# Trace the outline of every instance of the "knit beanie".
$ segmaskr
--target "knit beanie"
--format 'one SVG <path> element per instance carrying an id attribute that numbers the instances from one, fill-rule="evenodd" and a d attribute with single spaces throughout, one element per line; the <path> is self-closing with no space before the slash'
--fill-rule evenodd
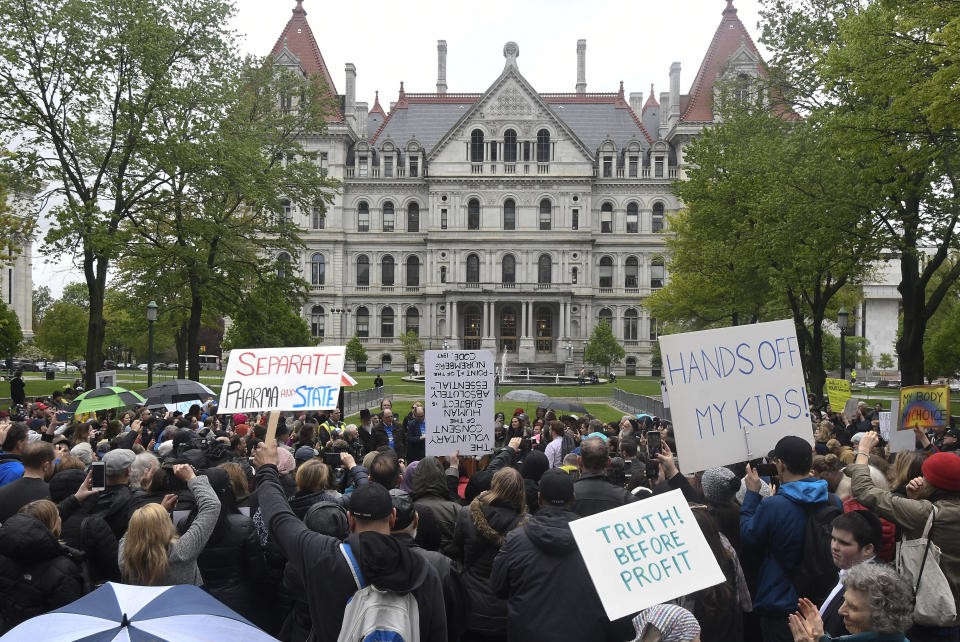
<path id="1" fill-rule="evenodd" d="M 922 473 L 929 483 L 938 488 L 951 491 L 960 491 L 960 457 L 950 452 L 940 452 L 929 457 L 922 463 Z"/>
<path id="2" fill-rule="evenodd" d="M 723 467 L 718 467 L 704 471 L 701 480 L 701 486 L 705 497 L 711 502 L 717 504 L 727 504 L 733 500 L 740 486 L 740 484 L 734 473 L 728 469 Z"/>

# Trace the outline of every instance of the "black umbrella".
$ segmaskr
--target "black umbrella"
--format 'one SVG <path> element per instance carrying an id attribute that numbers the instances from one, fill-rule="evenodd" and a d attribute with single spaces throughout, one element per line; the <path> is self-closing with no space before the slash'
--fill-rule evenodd
<path id="1" fill-rule="evenodd" d="M 210 388 L 201 383 L 186 379 L 173 379 L 160 382 L 140 392 L 147 400 L 146 405 L 152 405 L 175 404 L 180 402 L 198 400 L 211 396 L 215 394 Z"/>
<path id="2" fill-rule="evenodd" d="M 384 368 L 374 368 L 376 369 L 367 370 L 368 374 L 384 374 L 389 372 L 390 371 Z"/>
<path id="3" fill-rule="evenodd" d="M 557 411 L 586 414 L 587 412 L 586 408 L 582 405 L 578 403 L 560 400 L 551 399 L 541 404 L 541 407 Z"/>

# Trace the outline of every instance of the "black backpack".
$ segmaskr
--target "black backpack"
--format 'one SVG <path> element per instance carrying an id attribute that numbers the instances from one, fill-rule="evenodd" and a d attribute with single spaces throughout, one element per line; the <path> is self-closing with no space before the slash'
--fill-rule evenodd
<path id="1" fill-rule="evenodd" d="M 804 529 L 804 540 L 799 564 L 785 573 L 797 592 L 798 596 L 808 598 L 815 604 L 821 604 L 838 582 L 838 572 L 834 563 L 831 549 L 832 539 L 832 523 L 835 518 L 843 513 L 836 496 L 829 493 L 827 501 L 814 504 L 801 504 L 807 517 Z M 774 553 L 774 558 L 783 571 L 783 566 Z"/>

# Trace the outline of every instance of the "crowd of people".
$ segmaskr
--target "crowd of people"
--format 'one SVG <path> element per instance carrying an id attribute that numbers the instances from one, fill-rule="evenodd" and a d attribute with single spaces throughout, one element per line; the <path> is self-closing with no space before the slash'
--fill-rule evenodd
<path id="1" fill-rule="evenodd" d="M 394 414 L 391 400 L 359 414 L 359 424 L 345 425 L 339 410 L 282 414 L 273 439 L 267 440 L 267 415 L 220 415 L 211 399 L 183 413 L 143 409 L 106 411 L 85 421 L 63 420 L 61 400 L 50 397 L 0 413 L 0 631 L 7 631 L 26 619 L 62 607 L 107 581 L 149 586 L 196 584 L 269 634 L 290 641 L 358 640 L 387 628 L 405 640 L 483 642 L 506 640 L 820 641 L 829 640 L 939 642 L 960 641 L 960 461 L 952 428 L 916 433 L 917 449 L 891 454 L 877 431 L 877 409 L 862 405 L 851 418 L 811 404 L 811 438 L 785 437 L 763 459 L 695 472 L 678 470 L 673 425 L 656 417 L 628 415 L 613 423 L 543 410 L 495 416 L 495 452 L 480 459 L 426 457 L 426 409 L 418 401 L 404 418 Z M 609 621 L 569 527 L 571 521 L 676 489 L 683 492 L 725 581 L 613 621 Z M 103 466 L 104 484 L 94 488 L 93 466 Z"/>

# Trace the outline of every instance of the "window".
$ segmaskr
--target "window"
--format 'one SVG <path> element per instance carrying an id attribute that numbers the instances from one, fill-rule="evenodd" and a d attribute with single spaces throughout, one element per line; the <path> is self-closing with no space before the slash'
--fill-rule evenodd
<path id="1" fill-rule="evenodd" d="M 411 155 L 409 159 L 409 175 L 411 178 L 415 178 L 419 176 L 419 157 Z"/>
<path id="2" fill-rule="evenodd" d="M 447 281 L 447 267 L 445 266 L 441 266 L 440 271 L 440 282 L 442 283 L 446 283 Z"/>
<path id="3" fill-rule="evenodd" d="M 466 282 L 471 283 L 479 283 L 480 279 L 480 264 L 479 257 L 475 254 L 469 254 L 466 260 Z"/>
<path id="4" fill-rule="evenodd" d="M 293 208 L 291 201 L 284 199 L 282 202 L 282 214 L 284 222 L 289 222 L 292 220 Z"/>
<path id="5" fill-rule="evenodd" d="M 325 174 L 328 170 L 328 152 L 320 152 L 319 157 L 319 162 L 321 170 Z"/>
<path id="6" fill-rule="evenodd" d="M 368 176 L 368 159 L 366 155 L 362 155 L 358 157 L 358 173 L 359 177 L 364 177 Z"/>
<path id="7" fill-rule="evenodd" d="M 573 267 L 571 271 L 571 280 L 572 284 L 576 285 L 578 281 L 578 269 L 577 267 Z"/>
<path id="8" fill-rule="evenodd" d="M 368 232 L 369 228 L 370 220 L 369 207 L 366 201 L 361 201 L 358 206 L 357 210 L 358 232 Z"/>
<path id="9" fill-rule="evenodd" d="M 470 155 L 471 162 L 476 163 L 481 163 L 484 159 L 484 135 L 482 131 L 478 129 L 474 129 L 471 134 Z"/>
<path id="10" fill-rule="evenodd" d="M 603 159 L 602 178 L 611 178 L 613 175 L 613 157 L 609 156 L 605 156 Z"/>
<path id="11" fill-rule="evenodd" d="M 322 286 L 325 282 L 325 256 L 321 253 L 316 253 L 312 255 L 311 262 L 311 284 L 315 286 Z"/>
<path id="12" fill-rule="evenodd" d="M 419 337 L 420 316 L 419 312 L 415 307 L 411 307 L 406 310 L 405 325 L 405 333 L 412 331 Z"/>
<path id="13" fill-rule="evenodd" d="M 293 98 L 291 92 L 283 91 L 280 98 L 282 110 L 287 111 L 293 110 L 292 109 Z"/>
<path id="14" fill-rule="evenodd" d="M 639 160 L 639 156 L 630 156 L 628 163 L 628 173 L 629 177 L 638 177 Z"/>
<path id="15" fill-rule="evenodd" d="M 571 226 L 572 230 L 578 230 L 579 226 L 579 209 L 575 208 L 571 210 Z"/>
<path id="16" fill-rule="evenodd" d="M 639 225 L 639 212 L 637 203 L 632 202 L 627 205 L 626 220 L 626 233 L 637 233 Z"/>
<path id="17" fill-rule="evenodd" d="M 636 341 L 638 338 L 638 314 L 636 309 L 631 308 L 626 311 L 624 315 L 624 339 L 628 341 Z"/>
<path id="18" fill-rule="evenodd" d="M 613 288 L 613 262 L 611 257 L 606 256 L 601 258 L 599 266 L 599 288 Z"/>
<path id="19" fill-rule="evenodd" d="M 539 208 L 539 229 L 543 231 L 550 230 L 552 226 L 552 202 L 548 199 L 542 199 Z"/>
<path id="20" fill-rule="evenodd" d="M 656 318 L 650 317 L 650 325 L 649 340 L 653 341 L 657 340 L 659 335 L 658 330 L 658 323 Z"/>
<path id="21" fill-rule="evenodd" d="M 735 92 L 735 98 L 738 103 L 744 106 L 748 105 L 750 101 L 750 77 L 746 74 L 741 73 L 737 77 L 737 82 Z"/>
<path id="22" fill-rule="evenodd" d="M 448 227 L 448 211 L 446 208 L 442 208 L 440 215 L 440 226 L 442 230 L 446 230 Z"/>
<path id="23" fill-rule="evenodd" d="M 509 129 L 504 132 L 504 161 L 508 163 L 513 163 L 517 161 L 517 136 L 515 130 Z"/>
<path id="24" fill-rule="evenodd" d="M 394 204 L 390 201 L 386 201 L 382 207 L 382 223 L 384 232 L 393 232 L 395 227 L 395 215 Z"/>
<path id="25" fill-rule="evenodd" d="M 498 145 L 496 141 L 491 141 L 489 144 L 489 161 L 497 161 L 497 145 Z"/>
<path id="26" fill-rule="evenodd" d="M 471 199 L 468 203 L 468 209 L 467 224 L 468 230 L 480 230 L 480 205 L 478 199 Z"/>
<path id="27" fill-rule="evenodd" d="M 380 338 L 393 338 L 394 334 L 394 312 L 391 307 L 387 307 L 382 310 L 381 315 Z"/>
<path id="28" fill-rule="evenodd" d="M 543 284 L 548 284 L 552 282 L 552 261 L 550 255 L 544 254 L 538 258 L 538 283 Z"/>
<path id="29" fill-rule="evenodd" d="M 632 256 L 627 258 L 625 265 L 625 273 L 624 284 L 625 288 L 632 289 L 638 288 L 639 266 L 638 258 Z"/>
<path id="30" fill-rule="evenodd" d="M 664 158 L 661 156 L 657 156 L 655 162 L 655 178 L 664 178 Z"/>
<path id="31" fill-rule="evenodd" d="M 420 209 L 418 204 L 416 202 L 408 204 L 407 217 L 407 232 L 419 232 L 420 214 Z"/>
<path id="32" fill-rule="evenodd" d="M 546 306 L 542 306 L 537 310 L 536 317 L 536 351 L 539 353 L 548 353 L 553 352 L 553 316 L 552 309 Z"/>
<path id="33" fill-rule="evenodd" d="M 612 328 L 612 318 L 613 316 L 611 310 L 608 308 L 604 308 L 600 310 L 598 317 L 600 322 L 606 323 L 608 326 Z"/>
<path id="34" fill-rule="evenodd" d="M 358 286 L 369 286 L 370 272 L 370 267 L 369 258 L 365 255 L 360 255 L 357 259 L 357 273 L 356 282 Z"/>
<path id="35" fill-rule="evenodd" d="M 503 230 L 516 230 L 516 205 L 514 199 L 508 199 L 504 202 L 503 209 Z"/>
<path id="36" fill-rule="evenodd" d="M 546 129 L 540 129 L 537 134 L 537 147 L 536 145 L 537 162 L 542 163 L 546 163 L 550 161 L 551 144 L 550 143 L 550 132 Z"/>
<path id="37" fill-rule="evenodd" d="M 502 263 L 502 283 L 508 284 L 512 284 L 516 282 L 516 261 L 514 256 L 509 254 L 504 256 Z"/>
<path id="38" fill-rule="evenodd" d="M 652 232 L 657 233 L 662 232 L 664 225 L 664 204 L 659 202 L 654 204 L 652 218 Z"/>
<path id="39" fill-rule="evenodd" d="M 528 140 L 522 143 L 522 148 L 523 154 L 522 152 L 523 161 L 530 161 L 531 157 L 531 144 Z"/>
<path id="40" fill-rule="evenodd" d="M 321 207 L 317 206 L 313 206 L 311 214 L 312 228 L 316 230 L 320 230 L 325 229 L 325 217 Z"/>
<path id="41" fill-rule="evenodd" d="M 406 262 L 406 286 L 411 287 L 419 287 L 419 276 L 420 262 L 417 256 L 414 255 L 409 257 Z"/>
<path id="42" fill-rule="evenodd" d="M 324 327 L 325 323 L 324 308 L 318 304 L 312 307 L 310 316 L 311 330 L 312 337 L 317 338 L 324 338 Z"/>
<path id="43" fill-rule="evenodd" d="M 281 252 L 277 258 L 277 276 L 281 279 L 286 279 L 289 273 L 289 264 L 291 260 L 290 255 L 285 252 Z"/>
<path id="44" fill-rule="evenodd" d="M 381 285 L 386 286 L 394 286 L 394 271 L 395 263 L 393 257 L 390 255 L 386 255 L 381 261 Z"/>
<path id="45" fill-rule="evenodd" d="M 386 155 L 383 157 L 384 171 L 383 177 L 393 177 L 394 157 L 391 155 Z"/>
<path id="46" fill-rule="evenodd" d="M 356 312 L 356 336 L 362 338 L 369 337 L 369 313 L 366 307 L 360 306 Z"/>
<path id="47" fill-rule="evenodd" d="M 652 260 L 651 265 L 651 272 L 650 285 L 651 289 L 658 289 L 663 287 L 665 275 L 664 259 L 658 257 Z"/>
<path id="48" fill-rule="evenodd" d="M 601 233 L 613 233 L 613 209 L 611 203 L 604 203 L 601 208 Z"/>

